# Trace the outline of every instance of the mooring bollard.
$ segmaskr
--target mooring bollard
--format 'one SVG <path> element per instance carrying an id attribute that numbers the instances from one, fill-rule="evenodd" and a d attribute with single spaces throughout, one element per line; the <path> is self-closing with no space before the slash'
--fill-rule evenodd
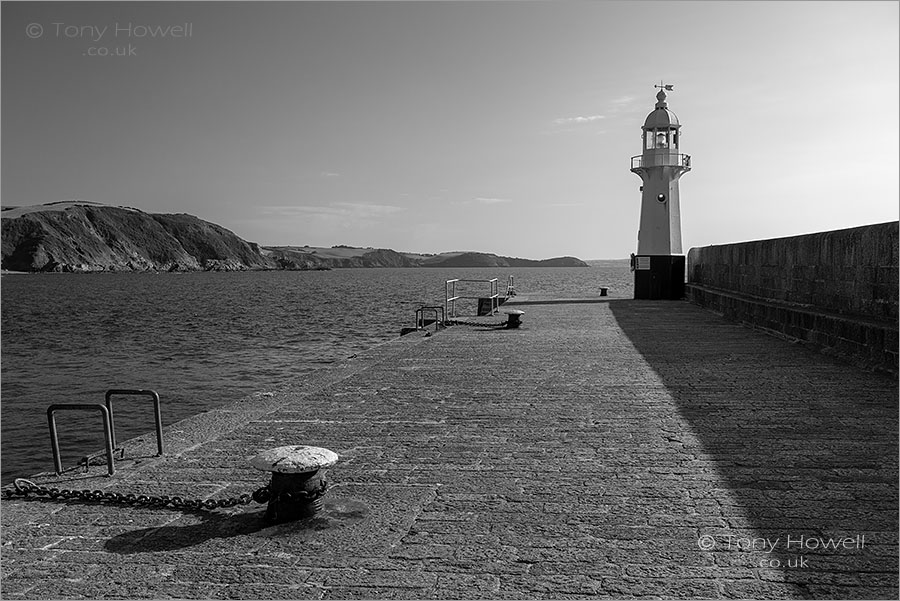
<path id="1" fill-rule="evenodd" d="M 299 520 L 314 516 L 322 507 L 322 501 L 327 485 L 324 475 L 324 470 L 338 462 L 338 455 L 330 450 L 318 447 L 298 445 L 274 448 L 260 453 L 251 460 L 251 464 L 254 468 L 273 473 L 270 485 L 270 496 L 264 520 L 273 523 L 281 523 Z"/>
<path id="2" fill-rule="evenodd" d="M 506 324 L 507 329 L 513 329 L 518 328 L 521 324 L 521 316 L 524 315 L 524 311 L 518 310 L 513 309 L 513 310 L 506 311 L 508 318 Z"/>

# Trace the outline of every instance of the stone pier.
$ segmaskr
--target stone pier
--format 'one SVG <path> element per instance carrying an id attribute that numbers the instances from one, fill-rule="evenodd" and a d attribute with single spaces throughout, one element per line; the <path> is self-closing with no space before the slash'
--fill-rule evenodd
<path id="1" fill-rule="evenodd" d="M 253 491 L 268 481 L 248 460 L 264 449 L 299 444 L 328 448 L 341 457 L 329 471 L 324 508 L 315 518 L 268 526 L 260 503 L 196 512 L 16 497 L 2 500 L 2 595 L 4 599 L 95 598 L 429 599 L 706 598 L 898 598 L 898 391 L 895 377 L 868 371 L 726 320 L 687 302 L 608 299 L 604 302 L 520 303 L 524 324 L 517 330 L 455 326 L 428 337 L 412 333 L 327 370 L 178 423 L 166 429 L 167 456 L 156 459 L 154 436 L 131 441 L 114 477 L 104 477 L 104 465 L 34 478 L 36 484 L 68 488 L 221 500 Z"/>

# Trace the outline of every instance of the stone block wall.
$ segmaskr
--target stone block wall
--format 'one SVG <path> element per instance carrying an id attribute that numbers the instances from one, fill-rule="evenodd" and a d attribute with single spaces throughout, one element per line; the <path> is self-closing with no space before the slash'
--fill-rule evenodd
<path id="1" fill-rule="evenodd" d="M 719 312 L 728 317 L 802 341 L 867 366 L 897 372 L 898 330 L 898 289 L 900 285 L 898 260 L 898 221 L 873 225 L 785 238 L 694 248 L 688 254 L 688 283 L 685 294 L 692 302 Z"/>

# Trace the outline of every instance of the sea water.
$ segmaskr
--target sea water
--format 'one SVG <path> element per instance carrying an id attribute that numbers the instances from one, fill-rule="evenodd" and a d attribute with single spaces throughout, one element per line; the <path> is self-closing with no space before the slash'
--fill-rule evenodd
<path id="1" fill-rule="evenodd" d="M 338 269 L 327 271 L 222 272 L 218 273 L 6 274 L 0 284 L 2 319 L 0 326 L 0 411 L 2 415 L 2 483 L 53 468 L 46 409 L 54 403 L 102 403 L 107 388 L 147 388 L 160 393 L 164 425 L 233 402 L 255 392 L 268 391 L 316 369 L 322 369 L 399 335 L 401 328 L 414 325 L 415 309 L 423 305 L 444 305 L 446 279 L 498 279 L 503 294 L 508 276 L 513 276 L 517 292 L 563 296 L 597 296 L 601 287 L 609 287 L 611 296 L 630 297 L 633 288 L 627 261 L 593 261 L 591 268 L 500 268 L 450 269 L 436 268 Z M 74 465 L 84 455 L 103 449 L 102 423 L 98 415 L 65 412 L 56 416 L 64 465 Z M 152 410 L 147 402 L 123 401 L 116 403 L 116 439 L 121 441 L 153 430 Z"/>

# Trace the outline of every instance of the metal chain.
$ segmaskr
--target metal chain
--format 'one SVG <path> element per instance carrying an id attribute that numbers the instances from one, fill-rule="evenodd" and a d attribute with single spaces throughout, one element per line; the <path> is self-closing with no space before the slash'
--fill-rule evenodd
<path id="1" fill-rule="evenodd" d="M 27 497 L 31 494 L 62 500 L 76 499 L 81 501 L 133 506 L 140 506 L 194 511 L 199 510 L 210 510 L 222 507 L 229 507 L 248 504 L 252 501 L 262 504 L 267 503 L 271 498 L 271 492 L 268 484 L 251 493 L 246 493 L 234 498 L 213 500 L 186 499 L 180 496 L 164 496 L 126 494 L 96 490 L 73 490 L 39 486 L 29 480 L 20 478 L 14 481 L 14 489 L 5 489 L 4 493 L 7 498 L 13 498 L 17 496 Z M 327 483 L 323 477 L 319 488 L 312 491 L 287 491 L 280 494 L 277 499 L 287 501 L 313 501 L 324 495 L 327 488 Z"/>
<path id="2" fill-rule="evenodd" d="M 318 488 L 310 491 L 296 490 L 298 491 L 283 491 L 279 494 L 278 499 L 280 501 L 292 501 L 311 502 L 323 496 L 327 489 L 327 482 L 324 477 L 322 477 Z M 268 485 L 266 488 L 268 493 Z"/>
<path id="3" fill-rule="evenodd" d="M 453 320 L 444 321 L 446 325 L 458 325 L 480 327 L 498 327 L 505 326 L 508 322 L 492 323 L 470 321 Z"/>

